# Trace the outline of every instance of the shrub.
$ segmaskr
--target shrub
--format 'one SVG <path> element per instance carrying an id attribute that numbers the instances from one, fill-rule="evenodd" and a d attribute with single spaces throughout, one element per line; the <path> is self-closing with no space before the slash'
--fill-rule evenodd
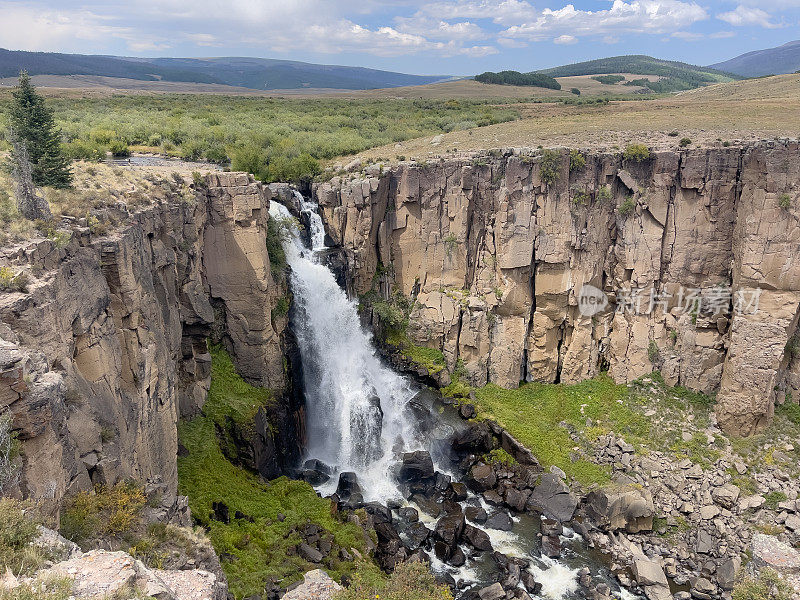
<path id="1" fill-rule="evenodd" d="M 572 172 L 580 170 L 584 168 L 586 164 L 586 160 L 584 156 L 580 151 L 576 149 L 572 149 L 570 152 L 570 171 Z"/>
<path id="2" fill-rule="evenodd" d="M 636 162 L 643 162 L 651 157 L 651 153 L 648 147 L 643 144 L 629 144 L 625 149 L 623 153 L 623 159 Z"/>
<path id="3" fill-rule="evenodd" d="M 542 157 L 540 163 L 540 174 L 542 181 L 548 185 L 552 185 L 558 178 L 558 165 L 560 157 L 557 151 L 546 149 L 542 153 Z"/>
<path id="4" fill-rule="evenodd" d="M 773 570 L 768 568 L 761 571 L 757 577 L 747 576 L 741 580 L 736 584 L 732 593 L 733 600 L 790 600 L 793 596 L 792 587 Z"/>
<path id="5" fill-rule="evenodd" d="M 281 218 L 270 217 L 267 224 L 267 228 L 266 245 L 272 272 L 277 275 L 282 273 L 287 265 L 286 255 L 283 246 L 283 242 L 287 233 L 286 225 Z"/>
<path id="6" fill-rule="evenodd" d="M 371 599 L 392 600 L 452 600 L 452 596 L 448 587 L 437 584 L 428 566 L 418 562 L 408 562 L 399 564 L 388 580 L 377 575 L 372 571 L 365 572 L 361 569 L 355 574 L 349 587 L 339 592 L 334 596 L 334 600 L 366 600 Z"/>
<path id="7" fill-rule="evenodd" d="M 624 217 L 631 215 L 634 211 L 636 204 L 632 197 L 628 197 L 621 203 L 618 209 L 619 214 Z"/>
<path id="8" fill-rule="evenodd" d="M 20 502 L 7 498 L 0 498 L 0 568 L 4 573 L 8 568 L 14 573 L 29 572 L 37 568 L 44 558 L 42 554 L 30 546 L 38 534 L 37 523 L 26 514 L 26 508 Z"/>
<path id="9" fill-rule="evenodd" d="M 658 346 L 654 339 L 649 341 L 648 348 L 648 358 L 651 363 L 656 363 L 660 357 L 660 351 Z"/>
<path id="10" fill-rule="evenodd" d="M 287 296 L 283 296 L 278 299 L 275 306 L 271 312 L 273 318 L 280 318 L 284 317 L 289 313 L 290 305 L 290 300 Z"/>
<path id="11" fill-rule="evenodd" d="M 121 140 L 115 139 L 110 144 L 109 148 L 114 157 L 122 158 L 129 157 L 131 154 L 130 148 L 126 142 Z"/>
<path id="12" fill-rule="evenodd" d="M 580 89 L 576 88 L 571 88 L 570 91 L 573 94 L 579 96 L 581 95 L 581 93 Z"/>
<path id="13" fill-rule="evenodd" d="M 146 503 L 146 499 L 142 486 L 130 481 L 116 484 L 112 487 L 98 486 L 93 494 L 81 492 L 70 500 L 62 511 L 61 522 L 61 533 L 67 538 L 79 544 L 102 536 L 115 536 L 126 533 L 138 524 L 140 514 Z"/>
<path id="14" fill-rule="evenodd" d="M 27 292 L 28 276 L 23 272 L 15 274 L 11 268 L 5 266 L 0 268 L 0 290 L 7 291 Z"/>
<path id="15" fill-rule="evenodd" d="M 787 500 L 788 498 L 784 492 L 780 491 L 772 491 L 764 495 L 765 502 L 766 506 L 772 510 L 776 510 L 779 503 Z"/>
<path id="16" fill-rule="evenodd" d="M 602 201 L 609 201 L 612 197 L 611 189 L 609 185 L 604 185 L 597 190 L 596 196 L 597 200 Z"/>
<path id="17" fill-rule="evenodd" d="M 24 581 L 13 587 L 0 586 L 0 600 L 68 600 L 75 597 L 72 590 L 73 579 L 67 577 L 52 577 L 44 579 L 37 579 L 30 581 Z"/>
<path id="18" fill-rule="evenodd" d="M 781 209 L 787 210 L 791 208 L 792 204 L 791 198 L 788 193 L 784 193 L 779 196 L 778 204 Z"/>
<path id="19" fill-rule="evenodd" d="M 687 147 L 692 144 L 692 140 L 687 137 L 685 137 L 680 140 L 679 145 L 681 147 Z"/>
<path id="20" fill-rule="evenodd" d="M 0 414 L 0 498 L 9 491 L 16 485 L 19 475 L 19 470 L 17 462 L 17 442 L 11 428 L 11 420 L 9 416 Z"/>
<path id="21" fill-rule="evenodd" d="M 448 257 L 452 257 L 453 252 L 457 249 L 458 245 L 458 240 L 455 234 L 451 233 L 442 240 L 445 245 L 445 250 Z"/>
<path id="22" fill-rule="evenodd" d="M 785 354 L 788 358 L 792 359 L 796 358 L 800 356 L 800 335 L 796 334 L 788 339 L 785 345 L 784 350 Z"/>
<path id="23" fill-rule="evenodd" d="M 671 137 L 677 137 L 679 134 L 680 133 L 676 130 L 674 130 L 667 134 Z"/>

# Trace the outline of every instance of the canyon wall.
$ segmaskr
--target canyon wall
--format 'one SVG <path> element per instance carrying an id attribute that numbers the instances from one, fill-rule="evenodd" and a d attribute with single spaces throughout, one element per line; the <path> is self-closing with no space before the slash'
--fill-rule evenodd
<path id="1" fill-rule="evenodd" d="M 368 166 L 366 173 L 338 176 L 313 188 L 333 242 L 344 249 L 350 291 L 360 295 L 374 288 L 388 298 L 397 292 L 414 299 L 407 334 L 413 343 L 442 350 L 451 373 L 459 366 L 471 383 L 516 387 L 520 380 L 573 383 L 607 370 L 617 382 L 628 381 L 658 369 L 668 383 L 716 395 L 718 419 L 727 432 L 746 435 L 762 429 L 772 417 L 775 401 L 796 401 L 800 387 L 800 343 L 795 336 L 800 304 L 800 145 L 792 140 L 747 146 L 655 152 L 643 160 L 627 159 L 620 153 L 580 151 L 585 163 L 564 148 L 553 151 L 519 149 L 423 164 L 405 162 L 387 171 Z"/>
<path id="2" fill-rule="evenodd" d="M 203 406 L 210 383 L 209 336 L 220 340 L 233 355 L 238 371 L 251 382 L 281 392 L 286 388 L 282 343 L 286 317 L 274 321 L 270 313 L 285 290 L 272 278 L 266 240 L 270 192 L 245 174 L 210 174 L 192 202 L 164 203 L 130 214 L 124 205 L 111 209 L 125 226 L 104 237 L 96 237 L 87 229 L 76 229 L 64 248 L 45 238 L 0 251 L 0 265 L 34 274 L 27 293 L 0 293 L 0 414 L 9 413 L 20 444 L 23 466 L 19 494 L 56 505 L 65 494 L 127 478 L 162 486 L 169 497 L 177 493 L 178 419 L 195 415 Z"/>

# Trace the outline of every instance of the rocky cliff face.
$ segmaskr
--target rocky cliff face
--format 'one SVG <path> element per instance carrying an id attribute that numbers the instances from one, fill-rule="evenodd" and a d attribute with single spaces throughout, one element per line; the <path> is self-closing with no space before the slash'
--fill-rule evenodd
<path id="1" fill-rule="evenodd" d="M 582 152 L 585 163 L 564 149 L 552 151 L 517 150 L 427 164 L 402 164 L 388 171 L 335 178 L 314 188 L 332 239 L 344 249 L 350 288 L 358 295 L 378 286 L 386 297 L 395 292 L 415 298 L 408 333 L 413 342 L 442 350 L 451 371 L 462 363 L 472 384 L 494 383 L 513 388 L 520 380 L 575 382 L 607 369 L 617 381 L 628 381 L 659 368 L 667 382 L 718 395 L 718 420 L 729 433 L 751 434 L 768 424 L 776 402 L 798 397 L 800 386 L 800 342 L 795 338 L 800 302 L 800 261 L 795 260 L 800 236 L 800 147 L 797 142 L 766 142 L 744 147 L 658 152 L 640 161 L 617 154 Z"/>
<path id="2" fill-rule="evenodd" d="M 270 192 L 244 174 L 209 175 L 195 202 L 161 204 L 130 215 L 122 205 L 116 218 L 127 223 L 122 229 L 98 240 L 87 230 L 75 231 L 67 246 L 59 248 L 49 240 L 34 241 L 0 254 L 0 264 L 35 274 L 27 293 L 0 293 L 0 412 L 9 411 L 20 442 L 23 462 L 21 494 L 56 504 L 65 493 L 91 488 L 93 483 L 111 484 L 124 477 L 162 485 L 173 498 L 177 490 L 177 419 L 195 414 L 203 405 L 210 382 L 210 359 L 206 341 L 211 335 L 220 338 L 234 357 L 241 374 L 254 383 L 281 392 L 285 387 L 281 338 L 286 322 L 274 323 L 270 312 L 284 291 L 273 281 L 266 244 Z"/>

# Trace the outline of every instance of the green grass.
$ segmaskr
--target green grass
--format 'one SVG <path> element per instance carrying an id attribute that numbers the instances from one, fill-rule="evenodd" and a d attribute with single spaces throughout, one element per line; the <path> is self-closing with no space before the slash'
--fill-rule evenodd
<path id="1" fill-rule="evenodd" d="M 452 594 L 447 586 L 437 584 L 430 570 L 424 563 L 401 563 L 389 578 L 375 578 L 373 574 L 360 570 L 355 576 L 351 585 L 334 596 L 334 600 L 452 600 Z"/>
<path id="2" fill-rule="evenodd" d="M 445 369 L 446 365 L 444 355 L 440 350 L 416 345 L 405 339 L 400 341 L 392 339 L 389 343 L 399 342 L 397 346 L 401 354 L 411 361 L 425 368 L 430 375 L 434 375 Z"/>
<path id="3" fill-rule="evenodd" d="M 179 438 L 190 454 L 178 459 L 180 493 L 188 496 L 193 516 L 204 528 L 218 554 L 234 558 L 222 560 L 222 566 L 228 578 L 231 592 L 237 598 L 263 593 L 264 588 L 274 576 L 283 587 L 299 579 L 303 572 L 318 567 L 287 551 L 301 542 L 300 534 L 294 530 L 309 522 L 317 524 L 329 533 L 334 543 L 347 549 L 353 547 L 364 553 L 365 548 L 363 532 L 357 525 L 340 521 L 332 515 L 330 501 L 319 497 L 309 484 L 284 478 L 265 483 L 257 475 L 229 462 L 221 451 L 215 426 L 216 419 L 230 415 L 243 420 L 271 398 L 269 391 L 251 387 L 237 376 L 230 358 L 224 351 L 215 348 L 212 352 L 212 382 L 208 400 L 201 416 L 179 425 Z M 354 572 L 357 563 L 339 561 L 333 554 L 322 565 L 330 575 L 337 579 Z M 210 518 L 213 502 L 224 502 L 229 508 L 232 522 L 225 524 Z M 253 519 L 233 519 L 236 510 Z M 378 570 L 371 562 L 361 568 Z M 284 521 L 277 520 L 279 512 L 286 516 Z"/>
<path id="4" fill-rule="evenodd" d="M 788 498 L 784 492 L 780 491 L 772 491 L 764 495 L 765 502 L 766 506 L 772 510 L 776 510 L 779 503 L 787 500 Z"/>
<path id="5" fill-rule="evenodd" d="M 242 379 L 236 372 L 230 355 L 219 346 L 212 346 L 210 350 L 212 358 L 212 383 L 206 403 L 203 409 L 203 414 L 209 417 L 216 423 L 223 424 L 229 416 L 239 425 L 250 425 L 259 409 L 268 406 L 274 400 L 271 390 L 252 386 Z"/>
<path id="6" fill-rule="evenodd" d="M 0 572 L 5 573 L 7 569 L 16 574 L 28 574 L 40 566 L 46 558 L 42 550 L 32 547 L 31 544 L 37 535 L 37 521 L 31 516 L 32 508 L 10 498 L 0 498 Z"/>
<path id="7" fill-rule="evenodd" d="M 591 418 L 594 425 L 585 432 L 590 442 L 607 431 L 613 431 L 635 445 L 647 439 L 649 431 L 648 420 L 632 406 L 637 402 L 628 392 L 626 386 L 615 384 L 610 377 L 604 375 L 575 385 L 526 383 L 517 389 L 507 390 L 493 384 L 475 390 L 479 416 L 495 419 L 534 454 L 545 467 L 555 465 L 584 485 L 609 483 L 610 479 L 609 467 L 580 458 L 573 462 L 570 455 L 575 444 L 564 427 L 558 425 L 563 421 L 580 429 L 584 429 L 587 418 Z"/>

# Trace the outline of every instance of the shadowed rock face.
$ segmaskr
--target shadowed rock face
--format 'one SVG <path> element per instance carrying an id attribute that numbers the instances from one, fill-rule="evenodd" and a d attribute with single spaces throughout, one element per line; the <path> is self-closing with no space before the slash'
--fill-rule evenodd
<path id="1" fill-rule="evenodd" d="M 285 387 L 281 336 L 286 319 L 274 324 L 270 312 L 284 291 L 273 281 L 265 245 L 270 192 L 244 174 L 211 174 L 195 202 L 154 206 L 134 214 L 120 214 L 126 226 L 101 240 L 77 233 L 65 248 L 57 248 L 48 240 L 33 241 L 0 257 L 0 264 L 25 265 L 44 271 L 27 294 L 0 294 L 0 411 L 9 410 L 23 448 L 24 466 L 20 492 L 25 496 L 57 502 L 66 492 L 90 488 L 94 482 L 110 484 L 122 478 L 165 483 L 168 495 L 177 494 L 177 419 L 195 415 L 204 403 L 210 382 L 210 358 L 205 340 L 215 331 L 232 354 L 240 373 L 251 382 L 281 392 Z"/>
<path id="2" fill-rule="evenodd" d="M 380 290 L 417 297 L 407 330 L 414 343 L 441 349 L 451 370 L 462 360 L 473 385 L 491 382 L 514 388 L 520 380 L 575 382 L 595 375 L 606 366 L 617 382 L 629 381 L 658 368 L 668 383 L 718 395 L 718 419 L 727 432 L 746 435 L 765 427 L 772 417 L 775 400 L 800 391 L 800 363 L 792 350 L 800 303 L 800 263 L 795 256 L 800 230 L 800 148 L 796 142 L 765 142 L 746 147 L 659 152 L 641 162 L 624 160 L 620 155 L 585 152 L 586 166 L 571 170 L 568 151 L 558 151 L 554 178 L 542 175 L 541 153 L 518 151 L 477 159 L 454 159 L 427 165 L 402 164 L 378 176 L 350 179 L 336 177 L 314 188 L 332 239 L 345 250 L 349 287 L 358 295 L 371 289 L 380 262 Z M 605 309 L 585 310 L 584 284 L 600 289 Z"/>

